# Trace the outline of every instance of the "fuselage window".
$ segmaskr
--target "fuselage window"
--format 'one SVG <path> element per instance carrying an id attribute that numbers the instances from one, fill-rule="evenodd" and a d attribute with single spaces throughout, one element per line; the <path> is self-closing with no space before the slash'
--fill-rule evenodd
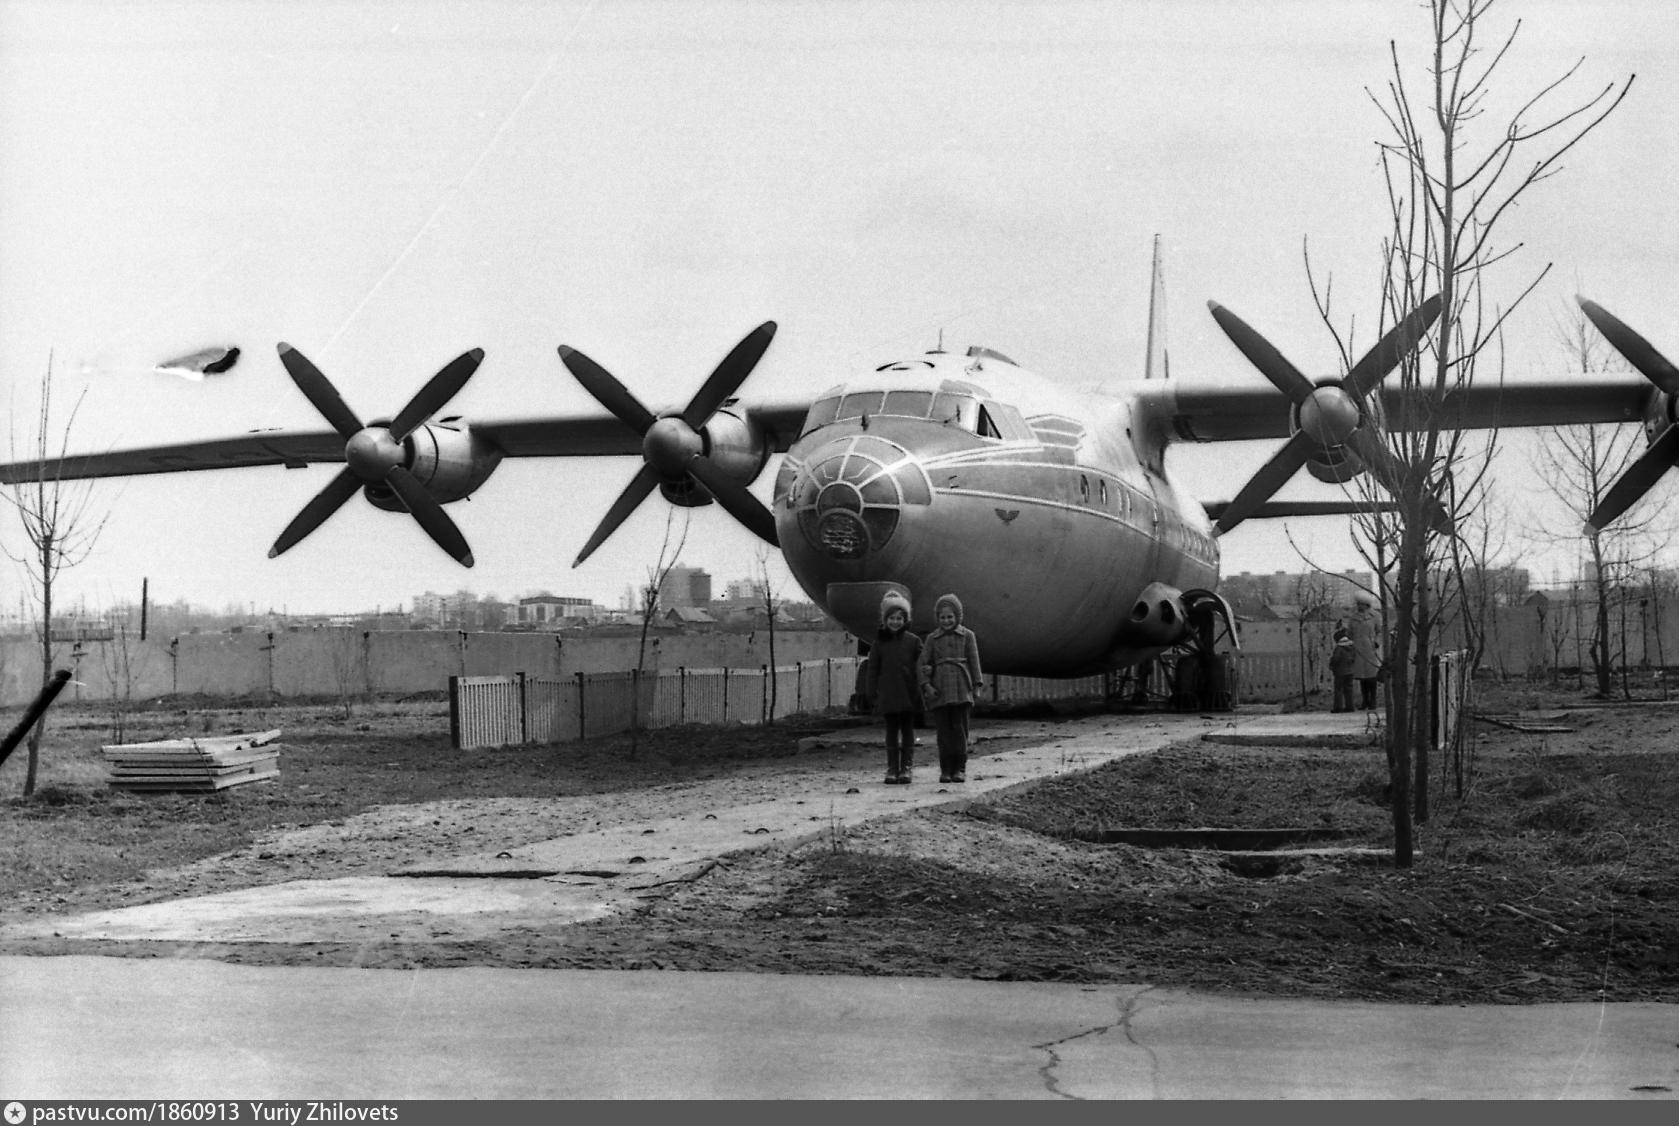
<path id="1" fill-rule="evenodd" d="M 1105 479 L 1098 479 L 1098 485 L 1099 501 L 1104 508 L 1106 508 L 1107 502 L 1107 491 Z"/>
<path id="2" fill-rule="evenodd" d="M 1080 485 L 1081 502 L 1088 503 L 1090 494 L 1089 482 L 1087 476 L 1081 474 L 1079 479 Z"/>
<path id="3" fill-rule="evenodd" d="M 931 412 L 933 396 L 931 391 L 891 391 L 886 394 L 882 413 L 887 415 L 920 418 L 928 418 Z"/>

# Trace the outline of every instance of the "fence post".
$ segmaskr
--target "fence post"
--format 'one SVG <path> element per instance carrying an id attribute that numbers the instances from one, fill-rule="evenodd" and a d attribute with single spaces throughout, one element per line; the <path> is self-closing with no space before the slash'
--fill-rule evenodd
<path id="1" fill-rule="evenodd" d="M 726 665 L 723 671 L 722 706 L 721 722 L 726 724 L 728 720 L 728 711 L 729 689 L 730 670 Z"/>
<path id="2" fill-rule="evenodd" d="M 679 724 L 686 724 L 686 696 L 687 674 L 685 665 L 678 668 L 679 678 Z"/>
<path id="3" fill-rule="evenodd" d="M 577 682 L 577 696 L 578 718 L 579 725 L 578 736 L 580 740 L 586 739 L 586 712 L 585 701 L 586 693 L 585 688 L 586 684 L 584 672 L 580 671 L 576 674 Z"/>
<path id="4" fill-rule="evenodd" d="M 770 676 L 774 674 L 768 665 L 761 665 L 762 676 L 760 688 L 761 704 L 761 714 L 760 725 L 766 725 L 771 721 L 770 710 L 770 702 L 772 694 L 770 688 Z"/>
<path id="5" fill-rule="evenodd" d="M 825 682 L 826 692 L 825 709 L 830 709 L 834 706 L 833 699 L 832 681 L 833 659 L 829 656 L 825 661 Z"/>
<path id="6" fill-rule="evenodd" d="M 517 691 L 518 723 L 518 730 L 519 742 L 523 744 L 529 741 L 527 676 L 524 671 L 520 671 L 515 674 L 516 679 L 515 686 Z"/>
<path id="7" fill-rule="evenodd" d="M 454 747 L 459 748 L 461 744 L 460 685 L 458 676 L 452 675 L 448 677 L 449 687 L 449 715 L 451 742 Z"/>

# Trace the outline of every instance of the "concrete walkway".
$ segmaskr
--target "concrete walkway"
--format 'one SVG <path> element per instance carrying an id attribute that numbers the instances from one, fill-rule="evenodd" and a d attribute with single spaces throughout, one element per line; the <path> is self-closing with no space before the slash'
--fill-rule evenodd
<path id="1" fill-rule="evenodd" d="M 699 973 L 489 969 L 379 970 L 244 967 L 197 960 L 0 957 L 0 1099 L 543 1099 L 850 1098 L 1083 1099 L 1340 1098 L 1665 1099 L 1679 1087 L 1679 1007 L 1661 1005 L 1449 1007 L 1253 1000 L 1129 986 Z"/>
<path id="2" fill-rule="evenodd" d="M 1303 717 L 1324 733 L 1360 729 L 1364 720 L 1346 716 L 1211 718 L 1193 715 L 1129 716 L 1104 715 L 1054 723 L 1037 720 L 991 721 L 976 725 L 976 750 L 964 785 L 942 785 L 925 765 L 912 786 L 885 786 L 878 772 L 835 768 L 772 800 L 736 804 L 735 786 L 727 780 L 683 789 L 683 805 L 691 811 L 675 817 L 631 821 L 546 841 L 399 869 L 385 875 L 303 880 L 182 900 L 15 924 L 0 930 L 0 937 L 203 942 L 360 942 L 372 935 L 409 934 L 455 941 L 490 937 L 511 926 L 550 926 L 594 919 L 659 893 L 660 885 L 692 876 L 697 867 L 734 852 L 789 844 L 917 808 L 948 803 L 1150 750 L 1210 732 L 1299 731 Z M 830 742 L 881 743 L 880 729 L 867 726 L 823 737 Z M 984 742 L 1023 737 L 1037 741 L 1031 746 L 984 755 Z"/>

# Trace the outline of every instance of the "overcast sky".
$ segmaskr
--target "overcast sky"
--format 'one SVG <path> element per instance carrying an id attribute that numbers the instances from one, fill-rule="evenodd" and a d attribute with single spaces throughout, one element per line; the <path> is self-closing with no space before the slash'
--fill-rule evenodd
<path id="1" fill-rule="evenodd" d="M 1070 385 L 1114 384 L 1142 374 L 1151 238 L 1165 241 L 1172 372 L 1181 381 L 1259 380 L 1206 314 L 1208 298 L 1232 307 L 1309 373 L 1332 373 L 1335 346 L 1315 317 L 1301 259 L 1307 237 L 1344 310 L 1372 307 L 1385 202 L 1375 152 L 1386 127 L 1366 91 L 1386 86 L 1392 37 L 1418 83 L 1427 14 L 1411 0 L 875 3 L 843 0 L 558 3 L 0 0 L 0 367 L 13 429 L 24 441 L 49 354 L 65 406 L 85 388 L 72 445 L 100 449 L 321 423 L 279 365 L 274 344 L 285 339 L 318 363 L 363 418 L 395 412 L 442 363 L 474 346 L 488 359 L 451 408 L 485 418 L 594 409 L 555 355 L 562 342 L 590 353 L 653 406 L 681 405 L 740 336 L 767 318 L 781 331 L 742 395 L 811 395 L 873 365 L 936 345 L 985 344 Z M 637 465 L 632 459 L 506 462 L 472 500 L 449 508 L 479 560 L 468 572 L 435 548 L 412 521 L 354 500 L 281 560 L 265 558 L 274 537 L 336 471 L 328 466 L 155 477 L 101 485 L 94 503 L 110 517 L 95 556 L 65 578 L 63 592 L 98 606 L 136 598 L 146 576 L 154 599 L 310 611 L 408 604 L 425 589 L 516 597 L 542 589 L 614 603 L 656 557 L 667 508 L 653 499 L 579 570 L 569 563 Z M 1576 291 L 1594 297 L 1679 359 L 1678 7 L 1659 1 L 1502 0 L 1494 24 L 1526 23 L 1493 86 L 1500 103 L 1532 94 L 1584 57 L 1559 107 L 1638 74 L 1623 107 L 1505 222 L 1504 244 L 1525 243 L 1504 274 L 1507 297 L 1549 262 L 1554 271 L 1512 326 L 1511 372 L 1562 374 L 1554 327 Z M 756 540 L 714 507 L 696 512 L 684 559 L 724 582 L 753 570 Z M 1270 447 L 1176 448 L 1167 465 L 1198 499 L 1228 499 Z M 1251 522 L 1224 540 L 1226 572 L 1299 568 L 1279 522 Z M 233 372 L 193 384 L 148 370 L 165 357 L 224 342 L 246 350 Z M 1295 536 L 1331 565 L 1356 565 L 1343 520 L 1292 521 Z M 15 608 L 21 575 L 0 568 L 0 600 Z"/>

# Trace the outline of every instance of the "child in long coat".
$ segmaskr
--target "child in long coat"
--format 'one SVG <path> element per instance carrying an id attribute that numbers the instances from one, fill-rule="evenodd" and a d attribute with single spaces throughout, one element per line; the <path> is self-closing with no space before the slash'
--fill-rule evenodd
<path id="1" fill-rule="evenodd" d="M 920 680 L 924 697 L 932 711 L 940 757 L 941 782 L 964 783 L 968 752 L 969 722 L 974 701 L 983 681 L 976 634 L 962 625 L 963 606 L 956 594 L 944 594 L 936 602 L 935 615 L 939 628 L 929 635 L 923 644 L 920 666 Z"/>
<path id="2" fill-rule="evenodd" d="M 883 598 L 881 606 L 881 625 L 865 663 L 865 680 L 868 695 L 885 722 L 887 758 L 886 784 L 909 784 L 912 779 L 915 719 L 919 711 L 917 677 L 922 648 L 922 639 L 908 629 L 911 607 L 907 599 L 893 591 Z"/>
<path id="3" fill-rule="evenodd" d="M 1353 693 L 1354 678 L 1353 671 L 1356 659 L 1354 643 L 1345 628 L 1337 627 L 1334 632 L 1334 641 L 1329 662 L 1332 679 L 1333 696 L 1332 712 L 1346 712 L 1354 710 Z"/>

